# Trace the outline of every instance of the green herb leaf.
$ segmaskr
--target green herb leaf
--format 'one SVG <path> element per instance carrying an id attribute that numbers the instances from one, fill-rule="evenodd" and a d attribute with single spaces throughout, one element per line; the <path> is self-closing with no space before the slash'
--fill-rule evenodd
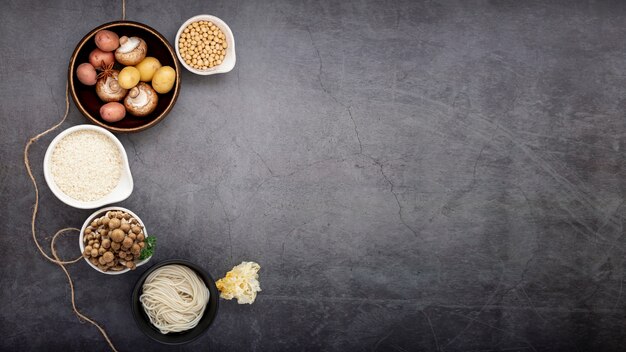
<path id="1" fill-rule="evenodd" d="M 151 257 L 154 253 L 154 251 L 156 247 L 156 237 L 152 236 L 149 236 L 145 238 L 145 246 L 141 251 L 139 259 L 142 260 Z"/>

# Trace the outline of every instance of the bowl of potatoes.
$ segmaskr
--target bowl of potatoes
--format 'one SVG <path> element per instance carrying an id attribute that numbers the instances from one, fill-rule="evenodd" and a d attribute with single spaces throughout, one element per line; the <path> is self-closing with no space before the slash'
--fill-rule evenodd
<path id="1" fill-rule="evenodd" d="M 175 104 L 180 91 L 180 67 L 175 51 L 163 35 L 145 24 L 129 21 L 115 21 L 98 26 L 85 35 L 78 43 L 70 59 L 68 70 L 69 91 L 78 109 L 88 120 L 112 132 L 123 133 L 142 131 L 155 125 L 165 118 Z"/>

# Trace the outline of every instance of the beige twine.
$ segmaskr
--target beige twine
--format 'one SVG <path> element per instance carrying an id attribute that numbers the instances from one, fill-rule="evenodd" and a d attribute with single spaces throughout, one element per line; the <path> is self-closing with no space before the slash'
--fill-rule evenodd
<path id="1" fill-rule="evenodd" d="M 106 332 L 98 323 L 82 313 L 77 309 L 75 299 L 75 291 L 73 281 L 65 265 L 78 262 L 82 257 L 82 255 L 73 260 L 65 261 L 61 260 L 57 254 L 54 244 L 58 236 L 71 231 L 75 231 L 81 233 L 79 229 L 70 227 L 62 229 L 56 232 L 51 241 L 51 250 L 53 258 L 48 255 L 43 249 L 37 239 L 35 226 L 39 205 L 39 190 L 30 165 L 29 154 L 30 147 L 42 137 L 55 130 L 67 119 L 69 112 L 69 85 L 66 81 L 65 96 L 65 111 L 61 120 L 53 126 L 29 139 L 24 148 L 24 163 L 28 174 L 35 190 L 35 200 L 31 220 L 31 231 L 33 240 L 41 255 L 49 261 L 57 265 L 62 269 L 66 276 L 70 287 L 72 308 L 75 314 L 81 319 L 95 326 L 106 340 L 109 346 L 113 351 L 117 352 L 117 350 L 108 336 Z M 126 19 L 126 1 L 122 0 L 122 20 Z"/>
<path id="2" fill-rule="evenodd" d="M 79 229 L 70 227 L 59 230 L 53 237 L 51 243 L 51 249 L 53 258 L 46 254 L 37 239 L 35 226 L 39 203 L 39 191 L 36 180 L 31 169 L 29 157 L 29 150 L 32 144 L 40 138 L 57 129 L 66 119 L 69 113 L 69 87 L 66 81 L 65 98 L 65 112 L 62 119 L 58 123 L 46 130 L 29 139 L 24 149 L 24 163 L 28 174 L 35 190 L 35 199 L 31 221 L 31 231 L 33 240 L 39 251 L 47 260 L 61 267 L 67 277 L 71 293 L 71 302 L 73 311 L 79 318 L 84 320 L 97 327 L 100 332 L 106 340 L 112 350 L 117 352 L 117 350 L 111 341 L 106 332 L 99 324 L 82 313 L 77 309 L 75 301 L 75 291 L 72 279 L 65 265 L 75 263 L 81 259 L 82 255 L 73 260 L 63 261 L 57 255 L 54 245 L 56 238 L 60 235 L 69 231 L 81 232 Z"/>

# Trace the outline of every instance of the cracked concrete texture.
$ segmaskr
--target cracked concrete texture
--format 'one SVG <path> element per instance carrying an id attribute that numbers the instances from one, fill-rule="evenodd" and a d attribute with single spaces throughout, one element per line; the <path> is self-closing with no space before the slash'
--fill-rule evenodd
<path id="1" fill-rule="evenodd" d="M 619 351 L 626 342 L 623 327 L 626 316 L 623 294 L 624 262 L 624 73 L 626 69 L 625 2 L 369 1 L 181 1 L 166 3 L 127 1 L 127 18 L 153 26 L 172 42 L 179 25 L 193 15 L 211 12 L 230 24 L 237 42 L 237 66 L 228 74 L 200 78 L 184 71 L 180 101 L 160 125 L 138 134 L 119 136 L 127 150 L 136 186 L 131 197 L 120 204 L 135 211 L 160 240 L 153 262 L 180 257 L 193 260 L 217 278 L 244 259 L 260 262 L 262 292 L 252 307 L 222 300 L 217 322 L 203 338 L 179 350 L 400 350 Z M 38 255 L 30 237 L 29 220 L 34 194 L 22 164 L 22 151 L 27 138 L 55 123 L 61 114 L 67 62 L 76 43 L 94 26 L 120 18 L 120 8 L 115 2 L 23 1 L 0 4 L 0 75 L 2 79 L 0 185 L 2 204 L 0 251 L 6 259 L 1 266 L 0 350 L 78 350 L 107 348 L 96 329 L 79 321 L 72 313 L 63 273 Z M 144 268 L 120 277 L 104 277 L 82 262 L 71 266 L 80 310 L 102 324 L 120 350 L 154 351 L 170 349 L 148 340 L 135 326 L 128 308 L 131 289 Z M 41 160 L 52 135 L 41 139 L 32 149 L 31 159 L 41 187 L 39 236 L 45 244 L 60 227 L 81 225 L 90 212 L 66 207 L 52 195 L 43 181 Z M 76 255 L 75 240 L 69 236 L 60 243 L 65 257 Z M 74 108 L 63 128 L 87 122 Z"/>

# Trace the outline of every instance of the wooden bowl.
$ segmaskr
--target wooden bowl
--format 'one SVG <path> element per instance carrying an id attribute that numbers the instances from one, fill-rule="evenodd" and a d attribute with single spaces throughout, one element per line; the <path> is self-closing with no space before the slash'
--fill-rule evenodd
<path id="1" fill-rule="evenodd" d="M 70 92 L 75 103 L 81 113 L 93 123 L 114 132 L 121 133 L 138 132 L 150 128 L 163 120 L 173 107 L 178 97 L 180 90 L 180 67 L 174 50 L 166 39 L 158 32 L 145 24 L 129 21 L 115 21 L 98 26 L 82 38 L 74 50 L 69 63 L 68 76 Z M 112 123 L 104 121 L 101 117 L 99 111 L 104 102 L 100 100 L 96 93 L 95 86 L 88 86 L 81 84 L 76 75 L 76 68 L 82 63 L 89 62 L 88 58 L 91 51 L 96 48 L 95 41 L 95 34 L 103 28 L 114 32 L 120 36 L 136 36 L 145 40 L 148 49 L 147 56 L 156 57 L 163 66 L 171 66 L 176 72 L 176 81 L 171 91 L 165 94 L 160 94 L 156 109 L 146 117 L 136 117 L 128 113 L 125 118 L 120 121 Z M 116 63 L 115 68 L 120 69 L 124 66 Z"/>

